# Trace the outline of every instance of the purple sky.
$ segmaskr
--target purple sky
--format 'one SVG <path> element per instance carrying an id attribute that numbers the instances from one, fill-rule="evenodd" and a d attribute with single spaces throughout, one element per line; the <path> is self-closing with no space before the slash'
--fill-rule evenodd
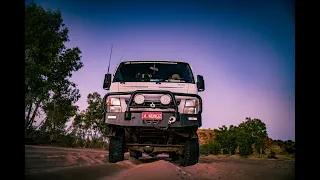
<path id="1" fill-rule="evenodd" d="M 237 125 L 246 119 L 244 117 L 259 118 L 266 123 L 269 136 L 274 139 L 295 140 L 295 46 L 294 11 L 292 1 L 256 1 L 250 0 L 242 1 L 207 2 L 167 3 L 127 3 L 119 1 L 61 1 L 37 0 L 43 7 L 54 9 L 60 8 L 63 16 L 64 22 L 69 29 L 70 42 L 68 46 L 78 46 L 82 51 L 82 60 L 85 66 L 73 75 L 72 80 L 77 84 L 82 96 L 77 104 L 83 109 L 87 108 L 86 98 L 88 94 L 96 91 L 103 95 L 108 92 L 102 89 L 103 78 L 107 70 L 111 44 L 113 43 L 112 63 L 110 69 L 113 72 L 122 55 L 124 60 L 171 60 L 184 61 L 190 63 L 195 73 L 203 75 L 206 83 L 206 91 L 200 93 L 204 100 L 203 124 L 202 128 L 217 128 L 223 125 Z"/>

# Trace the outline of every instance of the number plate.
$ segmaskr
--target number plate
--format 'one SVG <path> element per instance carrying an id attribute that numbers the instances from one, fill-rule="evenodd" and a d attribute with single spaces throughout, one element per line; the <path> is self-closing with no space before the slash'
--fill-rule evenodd
<path id="1" fill-rule="evenodd" d="M 162 112 L 142 112 L 142 120 L 162 120 Z"/>

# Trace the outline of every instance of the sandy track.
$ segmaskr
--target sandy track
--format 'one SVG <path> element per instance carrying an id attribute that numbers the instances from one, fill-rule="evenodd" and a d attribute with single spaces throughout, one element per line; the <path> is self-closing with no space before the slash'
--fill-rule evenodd
<path id="1" fill-rule="evenodd" d="M 83 149 L 61 148 L 56 147 L 34 146 L 25 146 L 25 171 L 28 172 L 33 171 L 50 169 L 57 168 L 75 166 L 81 166 L 97 164 L 103 164 L 107 163 L 107 152 L 103 150 L 89 149 Z"/>
<path id="2" fill-rule="evenodd" d="M 26 179 L 43 179 L 47 180 L 56 179 L 60 180 L 75 179 L 80 180 L 84 179 L 99 180 L 145 180 L 149 179 L 156 180 L 173 180 L 199 179 L 203 180 L 226 179 L 248 180 L 253 179 L 282 179 L 287 180 L 294 179 L 295 169 L 295 161 L 252 159 L 230 158 L 218 158 L 213 156 L 201 157 L 199 163 L 195 165 L 187 167 L 180 167 L 178 162 L 173 162 L 165 155 L 161 155 L 156 158 L 152 158 L 146 155 L 138 160 L 127 160 L 113 164 L 107 162 L 107 152 L 103 150 L 89 149 L 79 149 L 33 146 L 25 146 L 25 175 Z"/>

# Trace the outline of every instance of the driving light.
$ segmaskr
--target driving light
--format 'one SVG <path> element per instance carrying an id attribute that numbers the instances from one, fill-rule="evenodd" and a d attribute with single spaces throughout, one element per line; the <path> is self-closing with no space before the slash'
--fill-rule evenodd
<path id="1" fill-rule="evenodd" d="M 136 104 L 143 104 L 145 100 L 145 97 L 143 95 L 139 94 L 137 94 L 136 96 L 135 94 L 134 101 Z"/>
<path id="2" fill-rule="evenodd" d="M 161 104 L 166 105 L 170 104 L 171 100 L 171 97 L 168 95 L 162 95 L 160 98 L 160 100 Z"/>

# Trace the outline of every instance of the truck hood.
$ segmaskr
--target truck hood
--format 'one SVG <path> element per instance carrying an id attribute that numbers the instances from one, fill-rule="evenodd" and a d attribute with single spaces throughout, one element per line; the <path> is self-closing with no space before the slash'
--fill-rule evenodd
<path id="1" fill-rule="evenodd" d="M 157 84 L 154 82 L 127 82 L 124 84 L 117 83 L 118 87 L 118 92 L 130 92 L 138 90 L 162 90 L 174 92 L 184 93 L 188 93 L 189 85 L 190 84 L 184 83 L 173 83 L 161 82 L 161 84 Z"/>

